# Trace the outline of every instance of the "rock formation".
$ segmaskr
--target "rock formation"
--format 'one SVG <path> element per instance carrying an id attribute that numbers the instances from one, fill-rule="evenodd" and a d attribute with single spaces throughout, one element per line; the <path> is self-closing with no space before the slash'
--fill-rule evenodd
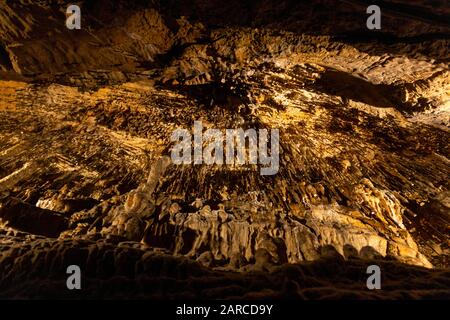
<path id="1" fill-rule="evenodd" d="M 113 286 L 140 280 L 157 283 L 165 275 L 178 281 L 203 274 L 209 281 L 191 297 L 255 297 L 257 289 L 244 289 L 251 280 L 267 290 L 267 296 L 311 298 L 320 297 L 382 297 L 365 291 L 365 281 L 350 273 L 375 261 L 390 273 L 392 297 L 402 297 L 405 269 L 430 280 L 427 287 L 418 279 L 414 297 L 444 296 L 449 293 L 450 215 L 450 101 L 450 8 L 440 1 L 383 1 L 382 31 L 367 30 L 366 1 L 223 1 L 80 1 L 83 28 L 71 31 L 64 26 L 67 1 L 6 1 L 0 5 L 0 259 L 1 278 L 0 297 L 57 296 L 65 282 L 58 284 L 66 264 L 76 264 L 89 271 L 89 297 L 121 295 Z M 206 128 L 274 128 L 280 131 L 280 169 L 275 176 L 261 176 L 258 165 L 173 164 L 170 157 L 172 131 L 178 128 L 190 129 L 200 119 Z M 174 297 L 175 291 L 132 292 L 137 297 Z M 25 288 L 36 279 L 46 279 L 48 274 L 54 275 L 39 293 Z M 324 290 L 326 280 L 335 283 L 335 292 Z M 326 272 L 342 267 L 341 277 Z M 344 279 L 356 281 L 350 287 Z"/>

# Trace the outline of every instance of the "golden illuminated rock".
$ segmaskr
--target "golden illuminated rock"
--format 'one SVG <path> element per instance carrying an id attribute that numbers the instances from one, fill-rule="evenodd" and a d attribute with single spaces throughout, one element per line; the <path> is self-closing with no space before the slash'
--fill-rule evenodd
<path id="1" fill-rule="evenodd" d="M 32 245 L 57 255 L 62 262 L 82 260 L 99 274 L 111 272 L 106 265 L 145 273 L 162 258 L 174 264 L 185 263 L 181 269 L 216 276 L 222 272 L 283 270 L 290 264 L 329 260 L 361 266 L 366 261 L 379 260 L 388 265 L 394 260 L 404 267 L 449 268 L 450 246 L 449 162 L 450 152 L 450 62 L 448 13 L 420 0 L 408 13 L 394 3 L 383 18 L 383 33 L 377 34 L 365 28 L 365 8 L 356 1 L 318 1 L 317 7 L 301 1 L 265 1 L 248 8 L 240 1 L 192 1 L 192 6 L 178 3 L 171 6 L 162 1 L 132 4 L 125 1 L 80 1 L 84 19 L 80 31 L 65 28 L 63 11 L 45 1 L 0 3 L 0 268 L 5 267 L 4 282 L 11 285 L 15 272 L 8 259 L 18 259 Z M 280 167 L 276 175 L 260 176 L 261 164 L 175 164 L 171 161 L 172 133 L 181 128 L 189 130 L 200 120 L 206 129 L 279 129 Z M 103 254 L 97 267 L 92 264 L 97 251 Z M 75 258 L 64 250 L 73 247 Z"/>

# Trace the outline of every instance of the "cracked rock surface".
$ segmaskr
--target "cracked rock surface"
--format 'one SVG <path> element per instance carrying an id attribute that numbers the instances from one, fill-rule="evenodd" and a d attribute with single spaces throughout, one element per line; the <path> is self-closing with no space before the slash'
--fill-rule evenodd
<path id="1" fill-rule="evenodd" d="M 57 297 L 65 290 L 65 265 L 76 264 L 86 271 L 87 297 L 144 297 L 236 298 L 286 297 L 307 298 L 384 298 L 365 289 L 365 267 L 374 262 L 387 270 L 388 298 L 448 297 L 450 241 L 450 99 L 450 8 L 442 1 L 384 1 L 382 31 L 366 30 L 366 1 L 210 1 L 81 1 L 82 30 L 65 29 L 65 1 L 6 1 L 0 4 L 0 268 L 0 297 Z M 280 168 L 275 176 L 260 176 L 260 165 L 175 165 L 170 158 L 172 132 L 178 128 L 192 129 L 194 121 L 202 121 L 205 128 L 280 129 Z M 40 289 L 28 289 L 40 282 Z M 66 298 L 79 297 L 66 292 Z M 118 287 L 131 288 L 121 293 Z"/>

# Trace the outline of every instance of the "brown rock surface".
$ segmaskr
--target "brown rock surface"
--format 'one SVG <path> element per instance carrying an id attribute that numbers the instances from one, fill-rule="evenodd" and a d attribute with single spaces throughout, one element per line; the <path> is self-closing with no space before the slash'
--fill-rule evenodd
<path id="1" fill-rule="evenodd" d="M 366 298 L 380 298 L 376 293 L 363 293 L 365 282 L 346 286 L 346 279 L 355 280 L 350 272 L 375 260 L 397 275 L 410 269 L 417 276 L 415 293 L 407 293 L 406 277 L 391 281 L 392 297 L 427 297 L 448 294 L 450 206 L 449 202 L 450 44 L 449 10 L 444 4 L 437 7 L 429 1 L 384 1 L 381 32 L 366 30 L 365 1 L 226 1 L 180 1 L 81 1 L 82 30 L 65 29 L 65 1 L 6 1 L 0 5 L 0 232 L 0 267 L 8 271 L 2 275 L 1 296 L 21 296 L 28 285 L 50 270 L 52 264 L 41 257 L 54 254 L 59 266 L 43 292 L 28 292 L 29 296 L 57 295 L 61 270 L 70 260 L 92 271 L 89 296 L 118 295 L 117 290 L 95 292 L 96 281 L 139 283 L 131 278 L 136 273 L 160 283 L 164 264 L 182 265 L 180 271 L 189 278 L 205 272 L 214 279 L 194 296 L 203 298 L 211 289 L 218 298 L 236 289 L 231 296 L 256 297 L 256 290 L 246 288 L 247 281 L 255 281 L 268 290 L 267 296 L 285 295 L 289 287 L 297 297 L 353 297 L 352 289 Z M 191 129 L 197 119 L 212 128 L 276 128 L 280 130 L 280 170 L 275 176 L 260 176 L 259 165 L 175 165 L 170 161 L 171 135 L 175 128 Z M 220 277 L 237 286 L 232 290 L 212 289 Z M 22 280 L 20 275 L 34 262 L 42 266 Z M 327 291 L 326 281 L 339 281 L 335 292 Z M 269 272 L 269 282 L 247 272 Z M 341 264 L 342 278 L 326 273 Z M 284 287 L 271 287 L 289 272 Z M 151 297 L 176 293 L 151 291 Z M 294 281 L 288 278 L 297 273 L 305 275 Z"/>

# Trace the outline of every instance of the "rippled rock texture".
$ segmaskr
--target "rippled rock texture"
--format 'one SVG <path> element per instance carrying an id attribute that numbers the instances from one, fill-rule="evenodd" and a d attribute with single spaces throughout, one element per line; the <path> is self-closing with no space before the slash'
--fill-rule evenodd
<path id="1" fill-rule="evenodd" d="M 69 31 L 65 26 L 66 1 L 6 1 L 0 5 L 0 267 L 2 271 L 1 296 L 53 296 L 58 292 L 60 275 L 67 260 L 89 270 L 90 283 L 102 287 L 88 296 L 118 296 L 115 286 L 123 281 L 137 285 L 137 274 L 158 281 L 165 269 L 155 260 L 184 265 L 173 277 L 197 277 L 203 273 L 228 280 L 233 289 L 215 291 L 214 298 L 253 295 L 246 288 L 247 281 L 255 281 L 275 295 L 286 296 L 286 289 L 296 297 L 382 297 L 364 292 L 365 280 L 352 286 L 345 283 L 359 279 L 347 270 L 359 272 L 371 261 L 399 271 L 390 286 L 394 298 L 404 297 L 408 289 L 421 291 L 407 297 L 431 297 L 448 295 L 450 197 L 449 184 L 450 98 L 450 7 L 443 1 L 381 1 L 382 28 L 379 32 L 366 29 L 366 1 L 207 1 L 81 1 L 82 29 Z M 259 165 L 174 165 L 170 159 L 171 135 L 176 128 L 192 129 L 193 122 L 201 120 L 205 128 L 280 129 L 280 169 L 275 176 L 260 176 Z M 271 287 L 278 275 L 293 272 L 303 279 L 280 288 Z M 50 274 L 48 292 L 27 291 L 27 286 L 45 276 Z M 410 287 L 401 272 L 416 273 L 419 281 Z M 138 265 L 145 255 L 156 274 Z M 335 292 L 319 289 L 325 283 L 333 283 Z M 253 272 L 267 272 L 271 276 L 265 281 Z M 319 288 L 312 294 L 298 288 L 302 287 Z M 328 276 L 331 266 L 342 273 Z M 152 290 L 152 297 L 169 292 Z M 196 292 L 193 297 L 204 297 L 204 293 Z M 90 251 L 101 252 L 101 259 Z M 29 268 L 35 270 L 23 278 Z"/>

